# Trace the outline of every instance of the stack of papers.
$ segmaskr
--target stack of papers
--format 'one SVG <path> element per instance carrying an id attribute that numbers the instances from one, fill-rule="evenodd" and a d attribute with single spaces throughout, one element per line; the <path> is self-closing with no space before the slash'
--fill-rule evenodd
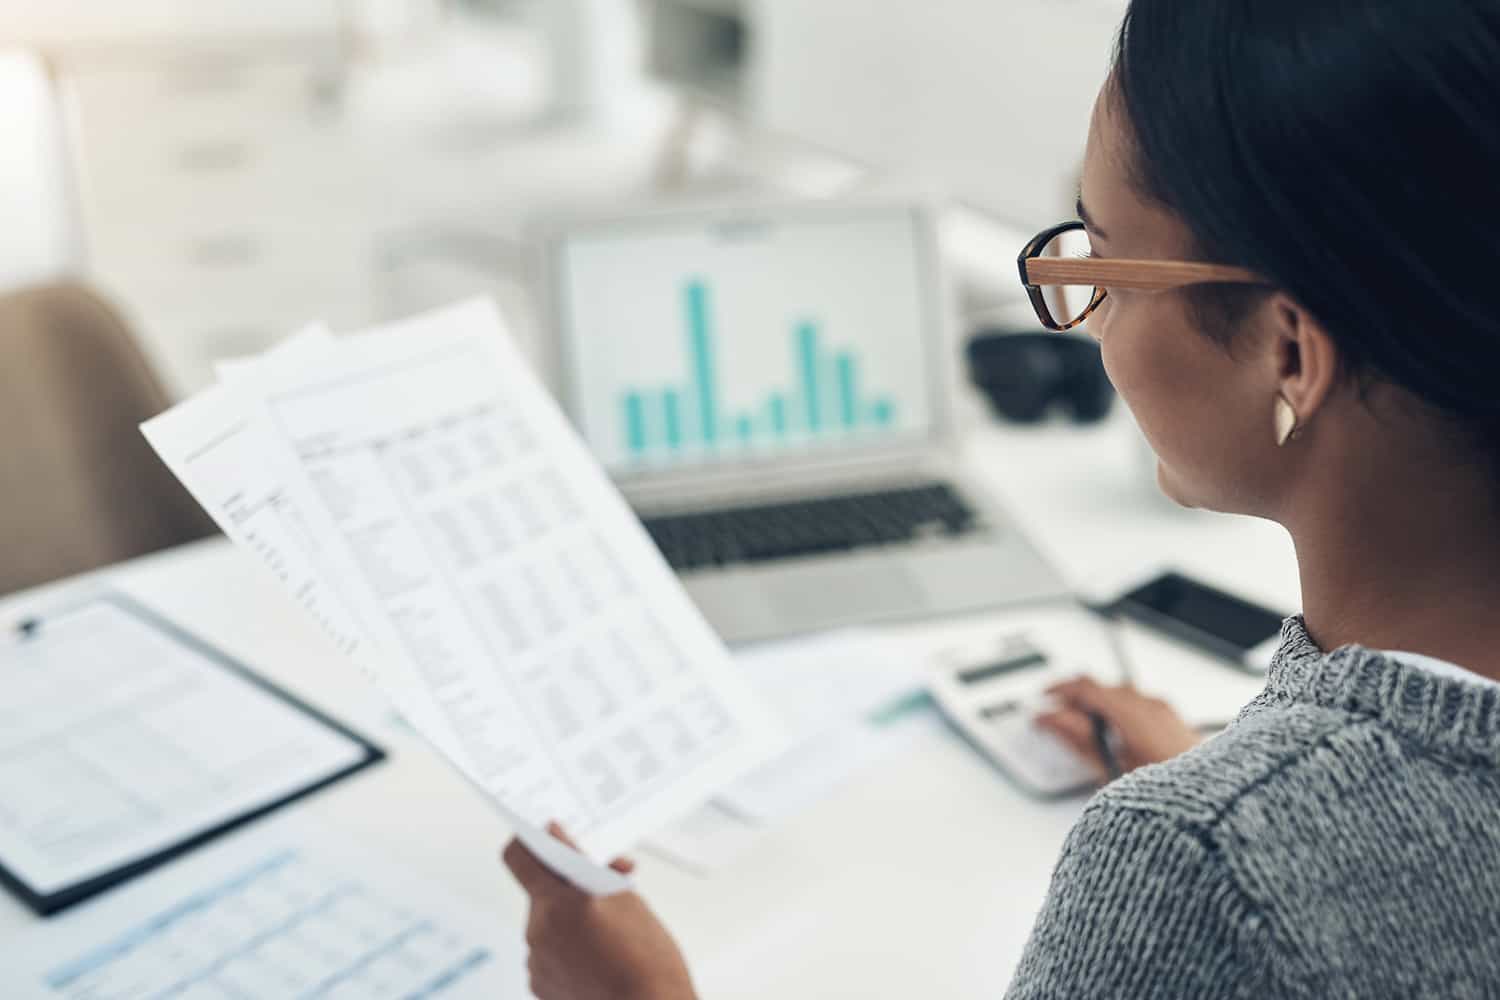
<path id="1" fill-rule="evenodd" d="M 637 521 L 534 376 L 488 303 L 473 302 L 349 337 L 310 331 L 260 358 L 226 367 L 220 384 L 144 425 L 143 431 L 164 460 L 227 534 L 264 563 L 426 740 L 486 795 L 529 846 L 566 877 L 592 892 L 618 891 L 625 881 L 601 863 L 695 806 L 761 761 L 778 742 L 766 713 Z M 571 831 L 587 860 L 540 832 L 554 818 Z"/>

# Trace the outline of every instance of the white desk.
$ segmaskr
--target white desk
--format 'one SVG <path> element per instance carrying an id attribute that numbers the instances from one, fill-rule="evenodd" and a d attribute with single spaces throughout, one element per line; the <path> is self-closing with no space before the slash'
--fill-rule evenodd
<path id="1" fill-rule="evenodd" d="M 833 796 L 777 827 L 729 869 L 704 880 L 648 855 L 641 857 L 640 888 L 679 936 L 707 997 L 929 997 L 997 995 L 1014 969 L 1063 838 L 1083 802 L 1036 803 L 1014 790 L 956 737 L 936 728 L 910 751 L 861 776 Z M 393 751 L 391 761 L 314 797 L 304 807 L 327 823 L 487 908 L 520 931 L 525 904 L 496 859 L 507 832 L 478 796 L 402 729 L 261 570 L 223 542 L 206 542 L 0 602 L 0 626 L 55 605 L 74 592 L 103 585 L 121 588 L 202 635 L 312 702 L 367 732 Z M 1263 523 L 1180 512 L 1150 494 L 1128 422 L 1118 418 L 1099 428 L 989 429 L 976 434 L 972 456 L 1067 574 L 1082 587 L 1105 592 L 1165 562 L 1288 608 L 1298 604 L 1290 546 L 1279 530 Z M 987 626 L 983 617 L 893 628 L 888 635 L 913 655 Z M 34 919 L 17 902 L 0 895 L 0 941 Z M 1132 634 L 1133 656 L 1194 657 L 1171 644 Z M 1245 679 L 1204 661 L 1201 684 L 1245 684 Z"/>

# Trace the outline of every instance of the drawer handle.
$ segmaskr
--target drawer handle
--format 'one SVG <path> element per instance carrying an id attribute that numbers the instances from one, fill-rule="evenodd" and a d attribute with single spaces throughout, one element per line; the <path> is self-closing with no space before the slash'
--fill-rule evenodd
<path id="1" fill-rule="evenodd" d="M 231 234 L 197 240 L 190 245 L 189 256 L 193 266 L 203 268 L 224 268 L 243 267 L 253 264 L 259 255 L 259 247 L 252 236 Z"/>
<path id="2" fill-rule="evenodd" d="M 249 74 L 244 67 L 227 65 L 205 65 L 182 66 L 172 71 L 164 78 L 164 89 L 169 97 L 212 97 L 244 89 Z"/>
<path id="3" fill-rule="evenodd" d="M 242 142 L 225 141 L 195 143 L 184 147 L 178 152 L 177 161 L 180 169 L 196 172 L 217 172 L 230 171 L 244 168 L 251 160 L 251 149 Z"/>

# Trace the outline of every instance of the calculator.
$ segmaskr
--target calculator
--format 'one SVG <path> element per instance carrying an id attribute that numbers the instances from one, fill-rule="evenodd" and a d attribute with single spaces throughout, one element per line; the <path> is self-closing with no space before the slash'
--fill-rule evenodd
<path id="1" fill-rule="evenodd" d="M 1052 706 L 1045 689 L 1058 682 L 1084 674 L 1104 684 L 1120 684 L 1126 674 L 1108 630 L 1112 625 L 1087 609 L 1082 607 L 1042 612 L 1012 620 L 980 640 L 946 649 L 937 654 L 928 681 L 928 690 L 951 724 L 980 752 L 1026 793 L 1049 799 L 1075 794 L 1094 787 L 1104 778 L 1098 763 L 1079 755 L 1062 740 L 1036 725 L 1034 719 Z"/>

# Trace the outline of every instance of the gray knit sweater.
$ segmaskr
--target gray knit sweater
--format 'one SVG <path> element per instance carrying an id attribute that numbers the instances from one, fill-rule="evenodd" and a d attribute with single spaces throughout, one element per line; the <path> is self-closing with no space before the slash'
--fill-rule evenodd
<path id="1" fill-rule="evenodd" d="M 1266 689 L 1225 732 L 1173 761 L 1134 772 L 1098 793 L 1066 841 L 1047 899 L 1008 995 L 1016 1000 L 1041 997 L 1500 997 L 1500 688 L 1441 678 L 1354 645 L 1326 655 L 1313 644 L 1299 618 L 1288 619 Z"/>

